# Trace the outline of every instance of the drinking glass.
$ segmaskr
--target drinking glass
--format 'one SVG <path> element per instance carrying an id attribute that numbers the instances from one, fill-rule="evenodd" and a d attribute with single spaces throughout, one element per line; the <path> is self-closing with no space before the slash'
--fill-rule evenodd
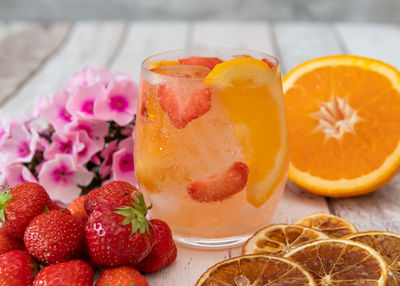
<path id="1" fill-rule="evenodd" d="M 206 248 L 220 248 L 231 247 L 242 243 L 255 231 L 268 223 L 276 208 L 285 186 L 288 165 L 286 121 L 279 64 L 276 58 L 263 53 L 249 50 L 218 48 L 202 48 L 161 53 L 147 58 L 142 65 L 134 142 L 135 168 L 140 190 L 152 204 L 151 216 L 166 221 L 171 228 L 177 242 L 193 247 Z"/>

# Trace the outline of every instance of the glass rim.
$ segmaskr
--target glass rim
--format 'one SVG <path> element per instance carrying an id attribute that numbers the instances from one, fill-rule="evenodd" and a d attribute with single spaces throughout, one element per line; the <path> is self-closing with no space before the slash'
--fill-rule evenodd
<path id="1" fill-rule="evenodd" d="M 195 56 L 197 51 L 199 53 L 206 51 L 217 51 L 221 52 L 225 55 L 231 56 L 235 56 L 246 55 L 247 51 L 249 55 L 254 54 L 259 54 L 264 56 L 262 57 L 273 61 L 274 65 L 270 69 L 276 72 L 280 66 L 280 62 L 276 57 L 269 54 L 261 51 L 243 48 L 214 47 L 197 47 L 193 48 L 189 48 L 169 50 L 157 53 L 149 56 L 144 59 L 141 64 L 141 70 L 148 72 L 153 75 L 162 78 L 178 78 L 190 81 L 204 81 L 204 79 L 194 78 L 184 78 L 176 76 L 161 74 L 151 70 L 153 69 L 145 66 L 152 63 L 152 59 L 165 55 L 166 56 L 169 54 L 187 53 L 191 56 Z M 171 61 L 174 59 L 165 59 L 166 61 L 171 60 Z M 213 57 L 210 54 L 209 57 Z M 211 78 L 210 81 L 214 81 Z"/>

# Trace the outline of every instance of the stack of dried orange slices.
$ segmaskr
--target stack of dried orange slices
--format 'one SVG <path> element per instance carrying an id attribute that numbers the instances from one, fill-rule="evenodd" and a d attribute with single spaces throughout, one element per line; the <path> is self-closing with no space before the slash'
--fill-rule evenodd
<path id="1" fill-rule="evenodd" d="M 294 224 L 280 224 L 270 225 L 256 232 L 243 246 L 242 255 L 219 263 L 208 269 L 199 279 L 195 286 L 259 286 L 263 285 L 276 286 L 282 286 L 319 285 L 323 286 L 356 285 L 384 285 L 393 286 L 400 285 L 400 235 L 395 233 L 379 231 L 358 232 L 355 226 L 342 218 L 330 214 L 318 213 L 307 216 Z"/>

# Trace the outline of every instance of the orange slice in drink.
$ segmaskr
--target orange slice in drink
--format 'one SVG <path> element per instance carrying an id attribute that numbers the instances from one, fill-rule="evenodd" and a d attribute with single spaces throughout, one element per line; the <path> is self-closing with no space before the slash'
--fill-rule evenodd
<path id="1" fill-rule="evenodd" d="M 284 178 L 287 161 L 287 151 L 286 124 L 279 72 L 275 69 L 270 69 L 266 62 L 249 57 L 244 57 L 227 61 L 216 65 L 206 78 L 206 82 L 215 88 L 214 93 L 222 103 L 226 110 L 227 116 L 235 127 L 238 140 L 245 158 L 246 163 L 249 168 L 249 174 L 247 184 L 247 199 L 254 207 L 260 207 L 272 195 L 273 191 Z"/>
<path id="2" fill-rule="evenodd" d="M 289 251 L 284 257 L 288 258 L 302 265 L 304 269 L 310 272 L 318 285 L 324 286 L 329 285 L 371 285 L 382 286 L 386 285 L 388 273 L 388 266 L 380 254 L 372 248 L 364 244 L 349 240 L 329 239 L 327 240 L 319 240 L 303 244 Z"/>
<path id="3" fill-rule="evenodd" d="M 200 277 L 195 286 L 246 286 L 255 285 L 286 286 L 317 286 L 310 273 L 298 264 L 290 260 L 278 257 L 262 255 L 247 255 L 237 257 L 223 261 L 211 267 Z"/>
<path id="4" fill-rule="evenodd" d="M 166 66 L 172 66 L 179 65 L 181 64 L 177 61 L 161 61 L 159 62 L 153 62 L 151 67 L 152 69 Z"/>
<path id="5" fill-rule="evenodd" d="M 331 214 L 321 213 L 315 213 L 301 219 L 294 224 L 301 225 L 315 229 L 320 231 L 332 238 L 340 238 L 346 235 L 355 233 L 358 231 L 356 227 L 348 221 L 342 218 L 335 216 Z"/>
<path id="6" fill-rule="evenodd" d="M 396 68 L 377 60 L 356 56 L 342 55 L 315 59 L 304 63 L 295 68 L 284 77 L 283 83 L 287 113 L 290 159 L 289 178 L 296 183 L 313 193 L 334 197 L 343 197 L 368 193 L 387 183 L 397 172 L 400 162 L 400 73 Z"/>
<path id="7" fill-rule="evenodd" d="M 396 286 L 400 285 L 400 235 L 396 233 L 379 231 L 369 231 L 349 235 L 343 238 L 347 239 L 365 244 L 373 248 L 378 252 L 379 252 L 388 265 L 389 268 L 387 286 Z"/>
<path id="8" fill-rule="evenodd" d="M 242 249 L 242 254 L 271 254 L 280 256 L 286 253 L 290 249 L 302 243 L 319 239 L 327 239 L 328 237 L 323 233 L 316 230 L 299 225 L 278 224 L 274 225 L 271 225 L 256 232 L 252 237 L 247 240 Z"/>

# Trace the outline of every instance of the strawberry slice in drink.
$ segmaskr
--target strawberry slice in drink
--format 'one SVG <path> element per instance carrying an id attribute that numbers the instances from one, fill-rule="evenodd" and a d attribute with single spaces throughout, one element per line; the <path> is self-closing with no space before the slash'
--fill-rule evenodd
<path id="1" fill-rule="evenodd" d="M 220 59 L 215 57 L 197 57 L 193 56 L 188 58 L 180 59 L 178 60 L 181 65 L 186 65 L 201 66 L 209 68 L 211 71 L 214 67 L 214 66 L 218 64 L 224 62 Z"/>
<path id="2" fill-rule="evenodd" d="M 178 66 L 180 65 L 175 65 L 173 66 L 164 66 L 156 68 L 151 69 L 151 71 L 157 73 L 170 76 L 179 77 L 190 78 L 199 79 L 203 79 L 207 76 L 210 71 L 210 69 L 206 67 L 202 66 L 188 65 Z"/>
<path id="3" fill-rule="evenodd" d="M 249 171 L 248 167 L 245 163 L 241 162 L 236 162 L 223 173 L 217 175 L 213 175 L 204 179 L 193 182 L 187 187 L 187 191 L 191 198 L 197 201 L 202 202 L 208 202 L 221 201 L 228 198 L 237 193 L 243 190 L 246 185 L 247 180 Z"/>
<path id="4" fill-rule="evenodd" d="M 161 73 L 166 75 L 175 76 L 165 80 L 165 82 L 159 85 L 158 94 L 158 98 L 161 109 L 165 112 L 173 125 L 177 128 L 183 128 L 191 121 L 203 115 L 211 109 L 211 91 L 210 87 L 206 86 L 202 80 L 190 80 L 193 79 L 203 79 L 209 72 L 208 68 L 197 66 L 172 66 L 168 67 L 164 67 L 152 70 L 154 72 Z"/>

